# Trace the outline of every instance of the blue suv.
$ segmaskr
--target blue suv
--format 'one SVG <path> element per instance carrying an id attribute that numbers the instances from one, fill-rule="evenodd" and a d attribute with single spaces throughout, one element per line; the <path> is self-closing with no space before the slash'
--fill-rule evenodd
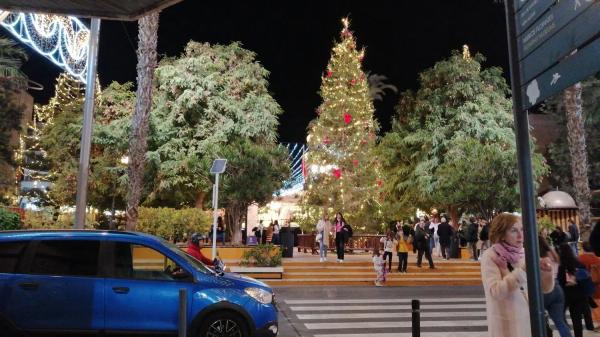
<path id="1" fill-rule="evenodd" d="M 76 230 L 53 231 L 12 231 L 0 232 L 0 336 L 30 335 L 39 333 L 123 335 L 136 334 L 145 336 L 150 334 L 177 335 L 179 324 L 186 327 L 189 337 L 225 336 L 230 337 L 276 336 L 278 331 L 277 314 L 272 289 L 262 282 L 232 273 L 218 274 L 165 240 L 147 234 L 128 232 Z M 179 312 L 180 305 L 185 305 L 185 312 Z"/>

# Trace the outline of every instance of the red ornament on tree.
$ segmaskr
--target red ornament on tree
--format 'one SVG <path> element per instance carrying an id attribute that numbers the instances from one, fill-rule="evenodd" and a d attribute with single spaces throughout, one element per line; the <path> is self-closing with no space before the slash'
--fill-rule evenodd
<path id="1" fill-rule="evenodd" d="M 348 124 L 352 122 L 352 115 L 346 112 L 345 114 L 344 112 L 344 120 L 345 124 Z"/>
<path id="2" fill-rule="evenodd" d="M 332 77 L 333 73 L 330 69 L 327 73 L 327 77 L 329 78 Z"/>
<path id="3" fill-rule="evenodd" d="M 341 170 L 340 168 L 336 168 L 332 170 L 333 175 L 338 179 L 342 178 L 341 177 Z"/>
<path id="4" fill-rule="evenodd" d="M 377 183 L 378 187 L 381 187 L 383 185 L 383 181 L 379 179 L 378 178 Z"/>
<path id="5" fill-rule="evenodd" d="M 356 83 L 356 79 L 352 79 L 350 83 L 352 84 L 350 85 L 355 85 Z"/>
<path id="6" fill-rule="evenodd" d="M 324 144 L 327 145 L 330 143 L 330 139 L 326 136 L 323 141 Z"/>
<path id="7" fill-rule="evenodd" d="M 357 159 L 355 159 L 352 161 L 354 166 L 358 166 L 359 162 Z"/>

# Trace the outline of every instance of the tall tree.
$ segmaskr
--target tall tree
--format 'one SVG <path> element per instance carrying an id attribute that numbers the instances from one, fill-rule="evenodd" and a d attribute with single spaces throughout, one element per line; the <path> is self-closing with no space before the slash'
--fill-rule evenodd
<path id="1" fill-rule="evenodd" d="M 6 195 L 12 195 L 15 188 L 15 164 L 13 154 L 15 150 L 15 144 L 11 142 L 11 136 L 15 131 L 20 131 L 21 125 L 21 118 L 23 107 L 17 103 L 16 96 L 20 90 L 25 88 L 27 81 L 26 76 L 21 72 L 20 68 L 23 62 L 27 60 L 27 54 L 11 40 L 0 37 L 0 202 L 8 202 L 5 198 Z"/>
<path id="2" fill-rule="evenodd" d="M 364 56 L 364 50 L 357 50 L 356 41 L 349 27 L 348 19 L 344 18 L 339 42 L 333 48 L 331 58 L 328 64 L 326 73 L 322 78 L 320 94 L 323 101 L 317 110 L 319 116 L 310 123 L 307 140 L 310 149 L 306 162 L 309 169 L 307 182 L 308 188 L 305 200 L 308 204 L 328 206 L 340 211 L 349 213 L 353 216 L 377 206 L 379 188 L 382 183 L 378 178 L 378 162 L 374 154 L 376 136 L 379 126 L 373 115 L 374 109 L 368 83 L 361 64 Z"/>
<path id="3" fill-rule="evenodd" d="M 162 60 L 156 72 L 157 80 L 156 102 L 152 118 L 153 146 L 147 154 L 152 166 L 154 180 L 147 203 L 166 204 L 177 207 L 182 206 L 202 207 L 205 197 L 212 187 L 211 177 L 208 173 L 212 160 L 219 156 L 220 148 L 236 137 L 247 138 L 258 144 L 271 144 L 276 141 L 278 120 L 281 109 L 268 90 L 268 72 L 256 59 L 256 54 L 243 48 L 238 42 L 225 46 L 190 42 L 181 57 Z"/>
<path id="4" fill-rule="evenodd" d="M 142 193 L 144 172 L 145 158 L 147 147 L 147 140 L 149 117 L 152 105 L 152 94 L 154 73 L 157 62 L 157 35 L 159 20 L 159 11 L 155 11 L 139 20 L 138 29 L 138 38 L 139 36 L 137 55 L 138 62 L 137 69 L 137 86 L 135 111 L 132 120 L 132 129 L 130 137 L 129 150 L 129 167 L 128 171 L 129 185 L 127 200 L 127 230 L 133 231 L 137 225 L 138 209 Z"/>
<path id="5" fill-rule="evenodd" d="M 499 68 L 482 69 L 483 55 L 477 54 L 472 58 L 466 46 L 462 54 L 454 52 L 450 58 L 439 62 L 420 74 L 420 89 L 415 93 L 408 91 L 402 94 L 393 123 L 392 131 L 385 136 L 380 146 L 381 156 L 386 177 L 385 184 L 388 200 L 397 201 L 397 207 L 409 210 L 419 208 L 427 210 L 432 207 L 444 208 L 449 211 L 455 223 L 461 211 L 466 210 L 488 214 L 495 210 L 510 210 L 518 205 L 516 163 L 516 149 L 508 87 Z M 546 170 L 541 155 L 533 153 L 534 175 L 539 178 Z"/>

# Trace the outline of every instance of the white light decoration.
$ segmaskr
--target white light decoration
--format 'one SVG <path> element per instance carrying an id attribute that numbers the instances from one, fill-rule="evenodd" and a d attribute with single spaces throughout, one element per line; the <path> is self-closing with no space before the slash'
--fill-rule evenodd
<path id="1" fill-rule="evenodd" d="M 283 188 L 276 192 L 275 195 L 284 196 L 297 193 L 303 190 L 304 180 L 302 169 L 304 156 L 307 151 L 307 147 L 305 144 L 295 143 L 282 143 L 281 145 L 286 147 L 288 151 L 288 157 L 290 161 L 291 175 L 283 184 Z"/>
<path id="2" fill-rule="evenodd" d="M 74 17 L 48 14 L 14 13 L 0 10 L 0 24 L 10 32 L 22 42 L 28 45 L 76 78 L 80 81 L 85 83 L 85 77 L 87 66 L 88 43 L 90 31 L 80 20 Z"/>

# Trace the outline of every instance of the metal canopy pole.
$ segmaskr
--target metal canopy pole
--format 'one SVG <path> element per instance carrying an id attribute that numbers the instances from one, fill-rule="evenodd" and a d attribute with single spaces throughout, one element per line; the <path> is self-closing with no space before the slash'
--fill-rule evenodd
<path id="1" fill-rule="evenodd" d="M 76 201 L 76 215 L 74 229 L 84 229 L 86 218 L 86 212 L 87 190 L 91 143 L 92 127 L 95 106 L 94 102 L 97 67 L 97 57 L 99 40 L 100 18 L 92 18 L 91 22 L 90 37 L 88 43 L 86 85 L 83 124 L 80 146 L 80 154 Z"/>
<path id="2" fill-rule="evenodd" d="M 214 260 L 217 255 L 216 245 L 217 241 L 217 233 L 218 211 L 218 197 L 219 177 L 219 173 L 216 173 L 215 183 L 213 186 L 213 216 L 212 247 L 212 259 Z"/>
<path id="3" fill-rule="evenodd" d="M 505 0 L 507 33 L 508 38 L 511 82 L 512 88 L 514 121 L 515 125 L 517 154 L 519 175 L 520 195 L 524 233 L 525 254 L 527 269 L 527 279 L 530 319 L 532 336 L 541 337 L 547 337 L 546 332 L 544 318 L 543 298 L 541 288 L 538 235 L 536 228 L 536 211 L 534 201 L 534 191 L 529 134 L 528 111 L 523 109 L 523 102 L 520 90 L 522 83 L 517 52 L 515 0 Z"/>

